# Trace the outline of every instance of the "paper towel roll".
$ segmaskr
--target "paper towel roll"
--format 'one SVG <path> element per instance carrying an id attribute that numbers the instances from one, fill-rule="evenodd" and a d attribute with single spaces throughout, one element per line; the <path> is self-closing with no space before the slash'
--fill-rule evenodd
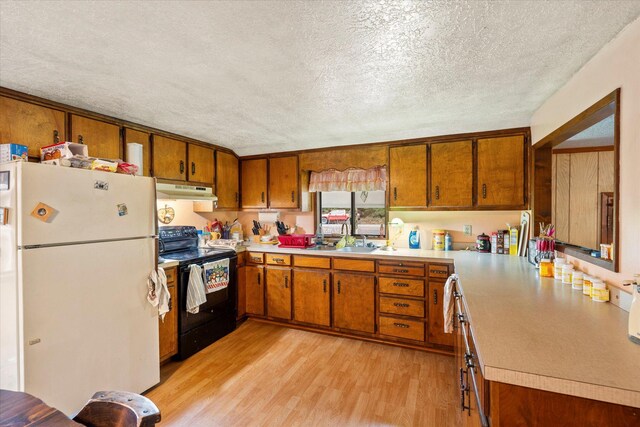
<path id="1" fill-rule="evenodd" d="M 143 145 L 138 143 L 127 143 L 127 162 L 134 164 L 138 166 L 138 170 L 136 175 L 143 175 Z"/>
<path id="2" fill-rule="evenodd" d="M 275 211 L 271 212 L 259 212 L 258 215 L 258 221 L 262 223 L 269 224 L 275 223 L 279 218 L 279 213 L 278 211 Z"/>

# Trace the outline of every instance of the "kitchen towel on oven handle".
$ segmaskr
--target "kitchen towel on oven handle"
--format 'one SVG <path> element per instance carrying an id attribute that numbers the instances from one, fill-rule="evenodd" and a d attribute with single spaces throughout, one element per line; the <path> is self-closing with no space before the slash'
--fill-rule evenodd
<path id="1" fill-rule="evenodd" d="M 202 278 L 202 268 L 196 264 L 191 264 L 190 267 L 189 283 L 187 289 L 186 308 L 188 313 L 195 314 L 199 313 L 199 306 L 207 301 L 205 291 L 205 287 Z"/>
<path id="2" fill-rule="evenodd" d="M 454 289 L 455 283 L 459 280 L 457 274 L 451 274 L 448 278 L 445 284 L 444 291 L 443 305 L 444 323 L 444 333 L 453 333 L 453 319 L 455 311 L 455 300 L 453 296 Z"/>
<path id="3" fill-rule="evenodd" d="M 230 264 L 229 259 L 225 259 L 203 264 L 204 276 L 204 282 L 207 294 L 221 290 L 227 287 L 229 283 L 230 274 L 229 269 Z"/>

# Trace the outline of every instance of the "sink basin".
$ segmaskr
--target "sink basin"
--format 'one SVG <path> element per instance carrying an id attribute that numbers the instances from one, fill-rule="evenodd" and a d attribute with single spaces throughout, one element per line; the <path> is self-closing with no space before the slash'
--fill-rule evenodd
<path id="1" fill-rule="evenodd" d="M 362 253 L 370 253 L 376 250 L 378 248 L 376 247 L 343 247 L 345 248 L 338 249 L 335 251 L 341 252 Z"/>
<path id="2" fill-rule="evenodd" d="M 327 251 L 333 251 L 337 249 L 333 246 L 317 245 L 306 249 L 308 250 Z"/>

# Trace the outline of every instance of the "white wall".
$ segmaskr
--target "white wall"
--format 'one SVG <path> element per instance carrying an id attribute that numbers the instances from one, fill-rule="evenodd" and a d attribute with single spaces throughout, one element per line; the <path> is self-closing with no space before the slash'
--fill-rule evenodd
<path id="1" fill-rule="evenodd" d="M 619 286 L 622 280 L 631 278 L 634 273 L 640 273 L 640 17 L 619 33 L 617 37 L 606 45 L 560 89 L 546 101 L 534 114 L 531 121 L 532 140 L 534 144 L 565 123 L 617 88 L 621 87 L 620 126 L 620 205 L 619 209 L 620 233 L 620 274 L 615 274 L 603 269 L 590 266 L 591 272 L 603 277 L 611 284 Z"/>

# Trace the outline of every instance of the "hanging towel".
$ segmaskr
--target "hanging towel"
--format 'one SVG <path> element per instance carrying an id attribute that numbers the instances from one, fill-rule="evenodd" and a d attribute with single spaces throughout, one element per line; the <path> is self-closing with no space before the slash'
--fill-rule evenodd
<path id="1" fill-rule="evenodd" d="M 165 272 L 163 268 L 159 267 L 157 271 L 152 269 L 147 281 L 148 290 L 147 299 L 151 304 L 153 306 L 158 308 L 160 318 L 163 320 L 166 313 L 170 310 L 169 306 L 170 302 L 170 295 L 167 286 L 167 280 Z"/>
<path id="2" fill-rule="evenodd" d="M 455 299 L 453 296 L 454 285 L 458 282 L 458 274 L 451 274 L 447 280 L 444 289 L 443 311 L 444 313 L 444 333 L 453 333 L 453 318 L 455 311 Z"/>
<path id="3" fill-rule="evenodd" d="M 204 275 L 204 281 L 206 289 L 206 294 L 221 290 L 227 287 L 229 283 L 229 259 L 225 259 L 208 263 L 203 265 Z"/>
<path id="4" fill-rule="evenodd" d="M 192 264 L 190 267 L 189 283 L 187 289 L 186 308 L 189 313 L 196 314 L 199 312 L 199 306 L 206 301 L 205 287 L 202 278 L 202 268 L 196 264 Z"/>

